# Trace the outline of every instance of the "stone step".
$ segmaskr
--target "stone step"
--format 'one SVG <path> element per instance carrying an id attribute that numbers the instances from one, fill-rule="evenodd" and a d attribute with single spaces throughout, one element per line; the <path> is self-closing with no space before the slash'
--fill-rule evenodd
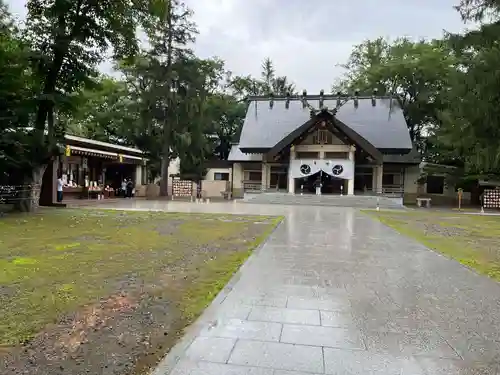
<path id="1" fill-rule="evenodd" d="M 403 209 L 405 208 L 400 201 L 394 198 L 383 197 L 367 196 L 342 196 L 324 195 L 320 196 L 312 195 L 297 195 L 282 193 L 263 193 L 259 194 L 250 194 L 244 197 L 244 202 L 248 203 L 263 204 L 301 205 L 350 207 L 363 208 L 377 208 L 377 203 L 380 208 Z"/>

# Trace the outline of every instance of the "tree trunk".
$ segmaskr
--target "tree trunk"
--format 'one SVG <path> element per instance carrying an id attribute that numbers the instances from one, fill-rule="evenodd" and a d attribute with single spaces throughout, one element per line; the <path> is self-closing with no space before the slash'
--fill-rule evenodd
<path id="1" fill-rule="evenodd" d="M 15 208 L 19 211 L 24 212 L 34 212 L 38 209 L 39 205 L 40 194 L 43 176 L 48 165 L 42 165 L 34 168 L 31 173 L 31 176 L 27 176 L 24 180 L 24 184 L 21 188 Z"/>
<path id="2" fill-rule="evenodd" d="M 160 196 L 164 196 L 164 197 L 168 196 L 168 173 L 170 160 L 168 156 L 168 152 L 163 154 L 165 155 L 162 157 L 161 166 L 161 170 L 160 191 Z"/>
<path id="3" fill-rule="evenodd" d="M 171 107 L 173 103 L 171 89 L 172 81 L 172 57 L 173 35 L 172 27 L 173 21 L 173 17 L 172 0 L 169 0 L 166 12 L 166 18 L 168 29 L 167 46 L 167 59 L 166 63 L 168 83 L 167 86 L 168 104 L 166 108 L 165 119 L 163 126 L 163 143 L 161 171 L 160 192 L 160 196 L 168 197 L 168 171 L 170 159 L 170 142 L 168 142 L 169 122 L 168 114 L 171 113 Z"/>

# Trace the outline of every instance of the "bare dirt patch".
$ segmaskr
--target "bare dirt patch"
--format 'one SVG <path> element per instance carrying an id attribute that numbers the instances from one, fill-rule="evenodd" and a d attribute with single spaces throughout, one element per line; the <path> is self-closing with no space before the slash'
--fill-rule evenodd
<path id="1" fill-rule="evenodd" d="M 1 375 L 26 374 L 56 375 L 61 374 L 143 374 L 157 363 L 182 334 L 183 329 L 198 316 L 258 244 L 268 235 L 280 219 L 265 217 L 245 217 L 225 215 L 200 215 L 107 211 L 50 210 L 28 217 L 8 217 L 0 220 L 0 269 L 5 270 L 0 276 L 0 371 Z"/>

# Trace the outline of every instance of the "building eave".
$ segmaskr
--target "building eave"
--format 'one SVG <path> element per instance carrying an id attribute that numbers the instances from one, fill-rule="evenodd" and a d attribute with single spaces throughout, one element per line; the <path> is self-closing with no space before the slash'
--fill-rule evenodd
<path id="1" fill-rule="evenodd" d="M 264 154 L 268 153 L 271 149 L 267 147 L 239 147 L 240 151 L 246 154 Z"/>

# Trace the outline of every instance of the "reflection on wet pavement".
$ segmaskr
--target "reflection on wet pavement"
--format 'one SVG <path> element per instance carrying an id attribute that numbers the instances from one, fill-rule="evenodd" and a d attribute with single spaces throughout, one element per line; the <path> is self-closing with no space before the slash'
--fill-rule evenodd
<path id="1" fill-rule="evenodd" d="M 129 209 L 284 215 L 285 219 L 264 245 L 243 267 L 229 293 L 220 296 L 157 369 L 154 374 L 193 375 L 289 375 L 312 374 L 451 375 L 500 374 L 500 285 L 493 281 L 423 247 L 353 209 L 328 207 L 312 207 L 224 203 L 205 204 L 144 201 L 127 201 L 113 207 Z"/>

